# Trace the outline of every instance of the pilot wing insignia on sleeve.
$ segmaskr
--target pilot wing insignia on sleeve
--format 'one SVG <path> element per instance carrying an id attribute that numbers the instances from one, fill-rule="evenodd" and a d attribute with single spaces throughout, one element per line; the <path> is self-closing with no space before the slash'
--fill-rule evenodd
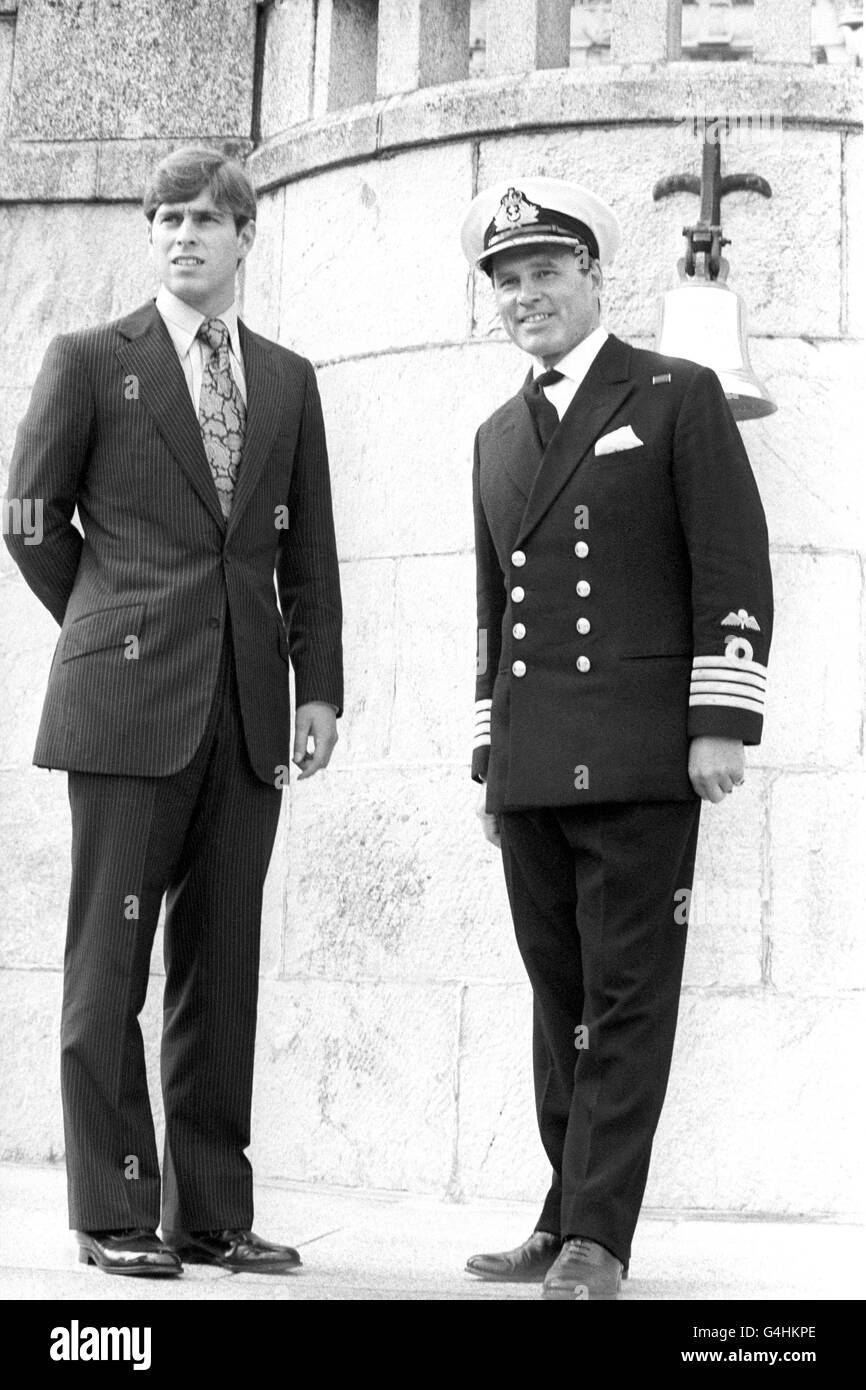
<path id="1" fill-rule="evenodd" d="M 760 626 L 754 617 L 748 614 L 747 610 L 741 608 L 736 612 L 730 612 L 726 617 L 721 620 L 721 625 L 726 626 L 735 626 L 743 630 L 747 628 L 757 631 L 761 631 Z"/>

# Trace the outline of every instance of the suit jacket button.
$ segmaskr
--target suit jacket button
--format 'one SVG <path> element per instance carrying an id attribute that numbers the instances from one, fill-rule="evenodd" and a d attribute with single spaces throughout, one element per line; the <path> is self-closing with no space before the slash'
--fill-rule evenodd
<path id="1" fill-rule="evenodd" d="M 589 582 L 585 580 L 580 580 L 576 585 L 576 591 L 577 595 L 583 598 L 589 596 L 591 589 Z"/>
<path id="2" fill-rule="evenodd" d="M 578 633 L 585 635 L 590 632 L 591 628 L 590 621 L 584 617 L 580 617 L 576 623 L 576 629 Z"/>
<path id="3" fill-rule="evenodd" d="M 213 616 L 208 619 L 208 626 L 214 629 L 220 627 L 220 622 L 218 618 Z"/>
<path id="4" fill-rule="evenodd" d="M 582 654 L 577 659 L 576 665 L 578 670 L 583 673 L 584 673 L 590 670 L 591 664 L 590 659 Z"/>
<path id="5" fill-rule="evenodd" d="M 525 596 L 525 590 L 520 586 L 515 586 L 511 591 L 511 600 L 516 603 L 522 602 Z"/>
<path id="6" fill-rule="evenodd" d="M 584 541 L 578 541 L 574 546 L 575 555 L 580 558 L 584 558 L 588 556 L 589 552 L 589 545 Z"/>
<path id="7" fill-rule="evenodd" d="M 516 660 L 512 665 L 512 672 L 514 676 L 519 678 L 524 676 L 526 671 L 526 664 L 521 660 Z"/>
<path id="8" fill-rule="evenodd" d="M 512 632 L 514 638 L 519 640 L 524 638 L 526 633 L 525 624 L 517 622 L 513 627 Z"/>
<path id="9" fill-rule="evenodd" d="M 517 567 L 522 567 L 526 561 L 526 555 L 520 550 L 515 550 L 511 557 L 512 564 Z"/>

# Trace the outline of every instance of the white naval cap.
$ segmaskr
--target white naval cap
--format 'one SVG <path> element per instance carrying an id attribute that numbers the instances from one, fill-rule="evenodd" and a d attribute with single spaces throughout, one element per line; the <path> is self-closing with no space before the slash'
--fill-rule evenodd
<path id="1" fill-rule="evenodd" d="M 612 261 L 621 241 L 620 223 L 610 206 L 586 188 L 571 182 L 542 176 L 518 177 L 498 183 L 479 193 L 469 206 L 461 231 L 461 245 L 469 262 L 491 273 L 490 261 L 499 252 L 525 245 L 540 244 L 585 245 L 590 255 L 604 266 Z"/>

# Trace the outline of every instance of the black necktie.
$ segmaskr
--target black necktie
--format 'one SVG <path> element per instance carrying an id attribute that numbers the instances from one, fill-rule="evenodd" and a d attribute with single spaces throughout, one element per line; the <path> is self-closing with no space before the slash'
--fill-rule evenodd
<path id="1" fill-rule="evenodd" d="M 546 449 L 559 424 L 559 416 L 557 410 L 544 393 L 543 388 L 563 379 L 565 374 L 555 370 L 547 370 L 535 378 L 524 387 L 523 394 L 535 424 L 537 433 L 543 449 Z"/>

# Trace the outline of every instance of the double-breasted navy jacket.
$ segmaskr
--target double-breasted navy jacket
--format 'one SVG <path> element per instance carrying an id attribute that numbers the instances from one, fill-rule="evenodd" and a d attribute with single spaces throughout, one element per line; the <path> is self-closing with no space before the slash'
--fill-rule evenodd
<path id="1" fill-rule="evenodd" d="M 478 646 L 473 778 L 487 783 L 487 811 L 612 801 L 693 799 L 688 773 L 688 741 L 701 734 L 760 742 L 772 621 L 772 588 L 766 523 L 758 490 L 739 432 L 715 372 L 690 362 L 636 349 L 609 335 L 543 454 L 522 392 L 510 399 L 481 426 L 476 437 L 473 484 L 476 537 Z"/>

